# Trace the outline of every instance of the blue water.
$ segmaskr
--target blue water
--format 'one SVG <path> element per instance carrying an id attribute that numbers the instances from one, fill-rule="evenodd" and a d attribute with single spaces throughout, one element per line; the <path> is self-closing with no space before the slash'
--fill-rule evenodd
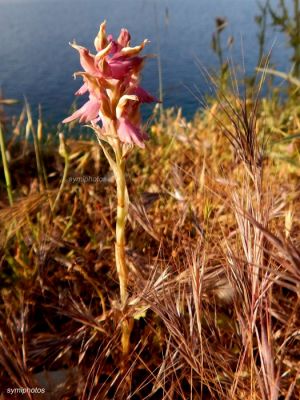
<path id="1" fill-rule="evenodd" d="M 198 94 L 204 95 L 209 89 L 201 73 L 197 61 L 207 68 L 217 67 L 217 59 L 211 49 L 211 36 L 215 26 L 214 18 L 218 16 L 226 16 L 229 22 L 224 39 L 232 34 L 235 40 L 232 50 L 226 54 L 239 63 L 243 58 L 248 72 L 253 71 L 258 58 L 257 29 L 254 18 L 258 13 L 257 0 L 0 0 L 0 85 L 4 90 L 6 97 L 22 99 L 25 94 L 34 110 L 41 103 L 44 117 L 56 123 L 60 121 L 67 115 L 74 98 L 73 94 L 80 84 L 80 80 L 74 81 L 72 77 L 73 72 L 80 69 L 77 52 L 69 46 L 68 42 L 73 41 L 93 49 L 93 41 L 100 23 L 107 18 L 107 31 L 117 35 L 121 27 L 127 27 L 132 35 L 132 43 L 138 43 L 145 38 L 151 39 L 151 44 L 146 48 L 146 53 L 157 53 L 160 48 L 165 106 L 181 106 L 186 117 L 190 117 L 199 106 Z M 284 35 L 268 28 L 267 49 L 273 47 L 272 60 L 279 69 L 285 70 L 289 68 L 289 53 Z M 158 81 L 157 62 L 155 58 L 149 59 L 143 74 L 143 86 L 158 95 Z M 272 4 L 277 4 L 277 0 L 273 0 Z"/>

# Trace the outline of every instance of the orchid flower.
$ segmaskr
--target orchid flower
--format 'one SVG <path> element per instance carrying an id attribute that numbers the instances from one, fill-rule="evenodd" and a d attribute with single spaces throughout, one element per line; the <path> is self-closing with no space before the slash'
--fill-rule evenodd
<path id="1" fill-rule="evenodd" d="M 85 71 L 74 74 L 76 76 L 81 75 L 84 80 L 84 84 L 76 93 L 76 95 L 83 95 L 89 92 L 89 100 L 78 110 L 69 117 L 63 120 L 64 123 L 70 122 L 77 119 L 81 122 L 101 122 L 105 125 L 105 118 L 114 121 L 117 134 L 121 142 L 129 144 L 135 144 L 140 147 L 144 147 L 144 141 L 148 139 L 147 134 L 141 130 L 140 118 L 137 118 L 141 103 L 147 103 L 156 102 L 156 99 L 139 86 L 139 74 L 143 65 L 144 58 L 139 55 L 148 42 L 147 38 L 139 45 L 134 47 L 130 47 L 130 34 L 126 29 L 122 29 L 116 42 L 111 35 L 106 36 L 106 24 L 104 21 L 100 26 L 100 30 L 94 42 L 97 54 L 93 55 L 89 50 L 76 44 L 71 44 L 79 53 L 81 66 Z M 135 96 L 134 101 L 131 97 L 130 101 L 136 104 L 127 106 L 128 96 Z M 124 98 L 127 100 L 124 104 Z"/>
<path id="2" fill-rule="evenodd" d="M 96 54 L 92 54 L 89 50 L 74 43 L 72 47 L 78 51 L 83 71 L 75 73 L 75 77 L 80 76 L 83 80 L 83 84 L 75 94 L 79 96 L 88 94 L 89 98 L 84 105 L 63 121 L 65 123 L 78 119 L 80 123 L 88 123 L 95 132 L 100 145 L 113 171 L 116 180 L 118 205 L 117 206 L 115 253 L 117 271 L 119 279 L 121 306 L 125 308 L 127 301 L 128 268 L 126 263 L 125 242 L 125 228 L 129 202 L 125 177 L 125 163 L 129 151 L 134 144 L 144 149 L 148 135 L 142 130 L 141 123 L 140 106 L 144 103 L 157 102 L 157 99 L 152 96 L 139 85 L 140 73 L 143 67 L 145 57 L 139 55 L 149 40 L 144 40 L 139 46 L 131 47 L 130 42 L 131 38 L 129 33 L 126 29 L 122 29 L 116 41 L 111 35 L 106 36 L 106 21 L 100 25 L 99 32 L 94 41 Z M 122 348 L 124 356 L 128 354 L 130 347 L 130 336 L 133 324 L 133 318 L 124 318 L 122 325 Z M 111 146 L 113 153 L 107 148 L 107 144 Z"/>

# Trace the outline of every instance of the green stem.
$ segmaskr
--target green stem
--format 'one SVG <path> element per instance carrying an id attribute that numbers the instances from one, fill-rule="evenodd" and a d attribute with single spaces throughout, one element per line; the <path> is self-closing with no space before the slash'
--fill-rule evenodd
<path id="1" fill-rule="evenodd" d="M 67 155 L 65 158 L 65 162 L 63 175 L 60 187 L 57 195 L 52 208 L 52 212 L 55 212 L 56 207 L 59 201 L 61 195 L 67 178 L 69 167 L 69 159 Z"/>
<path id="2" fill-rule="evenodd" d="M 10 205 L 14 204 L 13 203 L 12 187 L 11 182 L 10 174 L 6 154 L 6 149 L 4 136 L 1 124 L 0 122 L 0 143 L 2 159 L 3 166 L 6 184 L 7 194 L 8 192 L 8 197 Z"/>
<path id="3" fill-rule="evenodd" d="M 128 199 L 126 183 L 125 176 L 125 160 L 117 159 L 116 179 L 117 189 L 117 209 L 116 232 L 116 242 L 115 247 L 116 253 L 116 265 L 119 278 L 120 287 L 120 291 L 121 303 L 123 307 L 126 302 L 127 296 L 127 289 L 128 269 L 126 264 L 125 249 L 125 229 L 126 221 L 128 213 Z"/>
<path id="4" fill-rule="evenodd" d="M 300 13 L 299 0 L 294 0 L 294 8 L 295 28 L 295 35 L 294 35 L 296 39 L 295 42 L 295 74 L 298 78 L 300 74 L 300 25 Z"/>
<path id="5" fill-rule="evenodd" d="M 115 244 L 115 253 L 116 267 L 119 281 L 121 305 L 123 309 L 126 305 L 127 297 L 128 273 L 128 268 L 126 262 L 126 256 L 125 249 L 126 241 L 125 234 L 126 222 L 128 215 L 128 204 L 129 204 L 125 173 L 126 161 L 121 143 L 117 137 L 116 128 L 112 122 L 108 131 L 111 132 L 111 139 L 108 141 L 114 151 L 115 159 L 112 158 L 112 157 L 102 142 L 97 130 L 94 129 L 99 143 L 113 171 L 116 180 L 117 192 L 117 210 Z M 121 340 L 123 357 L 125 357 L 129 354 L 130 348 L 130 337 L 134 322 L 133 318 L 125 317 L 122 322 L 122 335 Z"/>
<path id="6" fill-rule="evenodd" d="M 163 80 L 162 71 L 161 52 L 160 35 L 159 30 L 158 17 L 156 3 L 154 4 L 155 10 L 155 20 L 157 35 L 157 62 L 159 86 L 159 99 L 161 103 L 159 104 L 161 113 L 163 110 Z"/>
<path id="7" fill-rule="evenodd" d="M 42 161 L 38 139 L 36 133 L 33 122 L 31 112 L 29 105 L 26 100 L 25 102 L 26 108 L 27 117 L 33 137 L 34 147 L 36 158 L 37 169 L 39 180 L 40 186 L 44 191 L 44 179 L 42 165 Z"/>
<path id="8" fill-rule="evenodd" d="M 123 308 L 127 300 L 128 268 L 126 262 L 126 258 L 125 247 L 126 243 L 125 234 L 126 221 L 128 216 L 128 196 L 125 173 L 125 160 L 122 155 L 122 148 L 120 143 L 118 140 L 115 144 L 116 166 L 115 174 L 117 189 L 117 208 L 116 231 L 116 239 L 115 248 L 116 266 L 119 279 L 121 304 Z M 122 323 L 122 336 L 121 340 L 123 356 L 126 356 L 130 350 L 130 337 L 134 322 L 132 318 L 125 318 Z"/>

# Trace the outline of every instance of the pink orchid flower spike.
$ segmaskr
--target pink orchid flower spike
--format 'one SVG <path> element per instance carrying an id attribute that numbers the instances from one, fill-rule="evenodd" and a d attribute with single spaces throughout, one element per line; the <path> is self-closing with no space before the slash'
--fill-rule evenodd
<path id="1" fill-rule="evenodd" d="M 94 56 L 87 48 L 74 44 L 70 45 L 79 52 L 80 63 L 84 71 L 74 74 L 84 79 L 84 83 L 75 94 L 79 96 L 88 93 L 89 99 L 81 108 L 62 122 L 67 123 L 78 119 L 82 123 L 101 123 L 103 127 L 114 125 L 116 134 L 121 142 L 144 147 L 144 141 L 148 139 L 147 134 L 141 130 L 140 105 L 144 103 L 158 102 L 158 100 L 139 86 L 140 73 L 143 66 L 145 57 L 139 55 L 149 40 L 144 40 L 139 46 L 130 47 L 131 36 L 127 29 L 122 29 L 116 41 L 111 35 L 106 36 L 106 22 L 104 21 L 100 26 L 99 32 L 94 41 L 95 48 L 97 52 Z"/>
<path id="2" fill-rule="evenodd" d="M 79 53 L 80 61 L 83 71 L 75 73 L 84 80 L 83 84 L 75 94 L 79 96 L 88 94 L 89 98 L 85 104 L 62 122 L 66 123 L 77 120 L 82 123 L 89 123 L 96 134 L 99 144 L 111 167 L 116 181 L 117 195 L 117 208 L 115 242 L 115 253 L 116 269 L 119 278 L 120 294 L 120 303 L 123 310 L 127 304 L 128 293 L 127 289 L 129 271 L 126 261 L 126 244 L 125 229 L 128 216 L 129 200 L 126 182 L 126 162 L 127 156 L 134 145 L 144 149 L 148 135 L 142 130 L 140 107 L 143 103 L 150 103 L 158 101 L 139 85 L 141 71 L 143 67 L 145 58 L 140 54 L 149 40 L 145 40 L 139 45 L 131 47 L 130 42 L 131 38 L 129 33 L 126 29 L 122 29 L 116 41 L 111 35 L 106 36 L 106 22 L 104 21 L 100 26 L 99 32 L 94 41 L 96 54 L 92 54 L 89 50 L 76 44 L 71 44 Z M 121 341 L 123 354 L 126 358 L 130 350 L 130 336 L 134 321 L 132 317 L 127 317 L 121 322 L 122 334 Z"/>

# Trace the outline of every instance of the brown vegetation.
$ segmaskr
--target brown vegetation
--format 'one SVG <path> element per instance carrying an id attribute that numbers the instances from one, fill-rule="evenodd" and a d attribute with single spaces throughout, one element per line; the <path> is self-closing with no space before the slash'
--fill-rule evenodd
<path id="1" fill-rule="evenodd" d="M 6 388 L 46 386 L 47 375 L 53 382 L 55 370 L 59 372 L 57 382 L 47 394 L 50 399 L 235 399 L 290 400 L 300 398 L 299 327 L 300 274 L 299 143 L 292 137 L 299 129 L 299 107 L 286 101 L 282 106 L 275 100 L 240 99 L 237 95 L 221 95 L 189 123 L 177 111 L 169 110 L 156 117 L 151 129 L 151 139 L 145 151 L 136 151 L 128 163 L 128 187 L 131 201 L 129 222 L 127 226 L 127 256 L 130 268 L 128 290 L 130 294 L 125 308 L 120 307 L 118 281 L 114 266 L 115 183 L 96 141 L 66 139 L 70 162 L 67 179 L 61 188 L 57 207 L 53 208 L 65 165 L 54 144 L 48 144 L 41 131 L 36 136 L 34 148 L 21 137 L 29 129 L 25 115 L 8 145 L 14 202 L 12 206 L 8 206 L 5 187 L 2 183 L 0 219 L 1 224 L 0 387 L 6 400 Z M 129 359 L 123 360 L 120 342 L 122 320 L 129 316 L 135 317 Z M 35 171 L 37 151 L 40 172 Z M 39 398 L 28 394 L 27 398 Z"/>

